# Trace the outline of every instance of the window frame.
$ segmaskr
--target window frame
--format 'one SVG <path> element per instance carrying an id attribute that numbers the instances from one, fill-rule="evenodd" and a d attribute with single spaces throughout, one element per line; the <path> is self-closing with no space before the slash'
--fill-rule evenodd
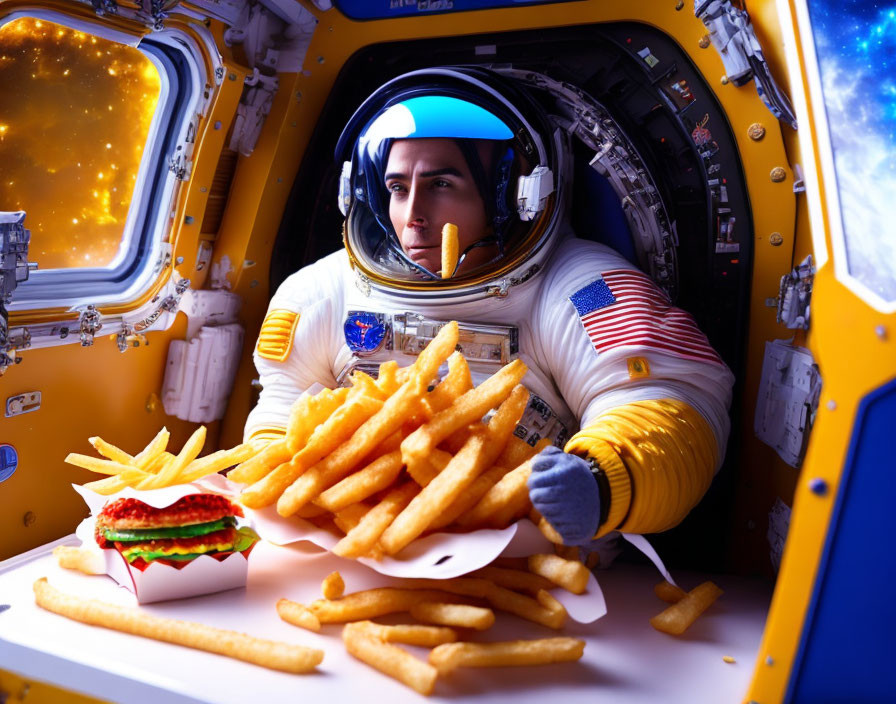
<path id="1" fill-rule="evenodd" d="M 32 271 L 28 280 L 19 284 L 7 309 L 12 313 L 22 314 L 48 309 L 76 309 L 89 304 L 94 306 L 138 304 L 142 296 L 147 294 L 165 270 L 171 255 L 172 214 L 180 181 L 170 167 L 176 155 L 183 152 L 195 135 L 195 116 L 200 112 L 206 80 L 202 59 L 189 38 L 176 29 L 164 29 L 140 37 L 105 25 L 59 13 L 35 8 L 18 10 L 0 18 L 0 27 L 12 21 L 27 17 L 52 23 L 136 48 L 153 63 L 160 76 L 160 96 L 146 140 L 123 231 L 119 251 L 111 263 L 104 267 L 61 268 Z"/>

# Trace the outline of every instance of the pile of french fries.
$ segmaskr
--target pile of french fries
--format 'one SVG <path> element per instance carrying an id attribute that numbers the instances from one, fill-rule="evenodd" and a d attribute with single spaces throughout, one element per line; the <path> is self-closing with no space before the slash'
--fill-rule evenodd
<path id="1" fill-rule="evenodd" d="M 285 598 L 277 602 L 277 611 L 283 620 L 309 630 L 319 632 L 324 624 L 344 624 L 342 636 L 346 649 L 356 658 L 425 695 L 432 694 L 438 678 L 447 676 L 458 667 L 529 666 L 578 660 L 582 657 L 585 643 L 579 639 L 560 637 L 494 642 L 467 641 L 468 634 L 486 632 L 495 622 L 495 608 L 553 629 L 561 629 L 568 618 L 565 607 L 547 591 L 559 586 L 579 595 L 585 591 L 590 571 L 581 562 L 565 559 L 553 554 L 538 554 L 519 560 L 507 559 L 476 571 L 464 577 L 444 580 L 414 579 L 401 580 L 400 586 L 366 590 L 343 596 L 344 582 L 338 573 L 330 574 L 322 583 L 323 598 L 307 606 Z M 403 612 L 409 614 L 418 623 L 383 625 L 370 619 Z M 425 661 L 395 644 L 404 644 L 431 649 Z"/>
<path id="2" fill-rule="evenodd" d="M 179 484 L 186 484 L 226 469 L 244 461 L 255 454 L 256 450 L 248 442 L 228 450 L 221 450 L 202 457 L 198 457 L 204 445 L 206 437 L 206 426 L 200 426 L 187 441 L 179 453 L 175 454 L 167 450 L 170 434 L 164 426 L 143 450 L 136 454 L 132 455 L 99 437 L 90 437 L 89 441 L 101 458 L 71 452 L 65 459 L 67 463 L 102 474 L 111 475 L 106 479 L 85 483 L 84 487 L 102 495 L 110 495 L 129 487 L 139 490 L 157 489 Z"/>
<path id="3" fill-rule="evenodd" d="M 259 453 L 230 471 L 227 478 L 246 485 L 238 499 L 252 510 L 274 505 L 282 517 L 298 516 L 343 536 L 332 551 L 344 557 L 393 555 L 423 534 L 439 530 L 469 531 L 482 527 L 504 528 L 532 511 L 526 486 L 532 457 L 550 442 L 546 439 L 533 447 L 512 435 L 530 395 L 519 382 L 528 370 L 522 361 L 514 360 L 474 389 L 466 360 L 457 352 L 458 328 L 454 322 L 445 325 L 410 367 L 400 368 L 394 361 L 381 364 L 377 380 L 357 370 L 351 377 L 352 386 L 300 397 L 291 410 L 285 437 L 266 443 Z M 430 389 L 440 367 L 447 359 L 448 373 L 442 381 Z M 488 423 L 481 420 L 494 410 Z"/>

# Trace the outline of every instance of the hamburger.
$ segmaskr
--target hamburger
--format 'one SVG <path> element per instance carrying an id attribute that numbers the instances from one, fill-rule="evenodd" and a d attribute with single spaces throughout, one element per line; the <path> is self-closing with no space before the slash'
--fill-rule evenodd
<path id="1" fill-rule="evenodd" d="M 227 498 L 216 494 L 198 493 L 184 496 L 174 503 L 164 508 L 156 508 L 134 498 L 123 498 L 107 503 L 97 517 L 95 523 L 96 542 L 102 549 L 117 549 L 131 566 L 143 572 L 151 562 L 160 562 L 179 569 L 201 555 L 208 555 L 220 561 L 237 551 L 246 557 L 259 536 L 250 528 L 237 526 L 237 517 L 243 517 L 242 509 Z"/>

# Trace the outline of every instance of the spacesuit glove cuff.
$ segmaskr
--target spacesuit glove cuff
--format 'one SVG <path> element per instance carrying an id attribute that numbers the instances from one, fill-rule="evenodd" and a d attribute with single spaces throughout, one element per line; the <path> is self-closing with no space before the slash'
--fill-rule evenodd
<path id="1" fill-rule="evenodd" d="M 244 442 L 254 443 L 263 441 L 268 442 L 283 439 L 286 434 L 286 428 L 269 427 L 255 428 L 249 435 L 244 438 Z"/>
<path id="2" fill-rule="evenodd" d="M 632 493 L 631 478 L 622 460 L 609 443 L 604 440 L 594 436 L 594 425 L 581 430 L 570 439 L 564 448 L 565 452 L 577 455 L 596 465 L 604 476 L 609 495 L 609 507 L 605 514 L 606 518 L 599 526 L 595 538 L 600 537 L 614 530 L 623 523 L 630 509 Z"/>

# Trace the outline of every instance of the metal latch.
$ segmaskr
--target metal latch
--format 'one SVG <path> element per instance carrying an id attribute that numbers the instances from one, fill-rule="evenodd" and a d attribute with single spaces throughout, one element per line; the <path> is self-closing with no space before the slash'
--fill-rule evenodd
<path id="1" fill-rule="evenodd" d="M 6 404 L 5 417 L 11 417 L 39 410 L 41 406 L 41 391 L 29 392 L 7 398 Z"/>
<path id="2" fill-rule="evenodd" d="M 93 345 L 96 332 L 102 329 L 101 316 L 94 305 L 90 304 L 80 315 L 79 322 L 80 344 L 84 347 Z"/>
<path id="3" fill-rule="evenodd" d="M 29 337 L 25 329 L 18 340 L 8 331 L 8 313 L 6 307 L 12 300 L 13 294 L 18 285 L 29 278 L 30 271 L 37 268 L 37 264 L 27 261 L 31 232 L 23 226 L 26 215 L 24 211 L 0 212 L 0 375 L 11 365 L 22 360 L 15 355 L 15 348 L 28 346 Z"/>

